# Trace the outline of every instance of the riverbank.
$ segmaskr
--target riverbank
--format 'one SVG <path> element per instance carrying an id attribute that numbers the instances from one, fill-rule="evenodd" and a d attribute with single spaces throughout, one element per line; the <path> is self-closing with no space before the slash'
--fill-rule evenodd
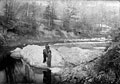
<path id="1" fill-rule="evenodd" d="M 58 43 L 80 43 L 84 42 L 82 43 L 89 42 L 87 43 L 94 42 L 92 43 L 97 42 L 103 42 L 104 44 L 104 42 L 108 43 L 112 40 L 111 39 L 107 39 L 103 38 L 105 39 L 101 38 L 96 38 L 82 39 L 48 39 L 50 38 L 46 39 L 48 38 L 39 40 L 35 39 L 30 39 L 20 38 L 22 39 L 14 40 L 10 40 L 6 42 L 7 43 L 3 45 L 8 46 L 13 46 L 26 45 L 30 44 L 43 45 L 47 43 L 53 44 Z"/>
<path id="2" fill-rule="evenodd" d="M 75 74 L 79 74 L 77 73 L 79 72 L 83 72 L 83 75 L 86 76 L 87 76 L 86 73 L 90 71 L 88 70 L 90 69 L 87 69 L 88 71 L 85 71 L 81 68 L 85 68 L 86 64 L 85 66 L 84 63 L 88 63 L 92 60 L 96 59 L 97 57 L 101 56 L 103 48 L 102 50 L 97 49 L 93 49 L 91 48 L 98 47 L 102 47 L 100 46 L 105 47 L 107 44 L 107 42 L 72 42 L 56 41 L 47 42 L 49 41 L 42 42 L 38 41 L 30 41 L 30 43 L 22 43 L 18 45 L 15 45 L 18 43 L 15 43 L 12 45 L 9 44 L 9 47 L 6 46 L 6 49 L 9 49 L 9 51 L 14 50 L 16 48 L 21 48 L 23 50 L 21 55 L 23 56 L 23 57 L 26 61 L 28 63 L 33 66 L 40 68 L 41 67 L 43 68 L 47 66 L 44 63 L 43 65 L 45 66 L 40 65 L 42 64 L 43 57 L 42 59 L 42 52 L 44 48 L 44 46 L 46 43 L 50 43 L 51 48 L 52 52 L 52 63 L 53 67 L 51 68 L 55 68 L 58 67 L 58 62 L 59 64 L 63 63 L 62 66 L 65 66 L 62 70 L 60 75 L 62 76 L 63 72 L 65 72 L 63 77 L 64 79 L 64 77 L 68 78 L 74 74 L 73 76 L 77 76 Z M 39 75 L 39 73 L 38 72 L 38 76 L 39 77 L 36 76 L 37 79 L 34 80 L 37 80 L 39 83 L 39 78 L 40 76 L 42 80 L 43 74 Z M 68 74 L 69 72 L 71 73 L 69 76 Z M 68 76 L 66 77 L 65 75 L 66 73 Z M 82 63 L 82 67 L 81 65 Z M 72 69 L 72 73 L 71 71 Z M 78 72 L 77 71 L 78 69 Z M 80 75 L 81 77 L 81 74 Z"/>
<path id="3" fill-rule="evenodd" d="M 85 74 L 90 71 L 89 70 L 86 66 L 92 67 L 88 65 L 88 63 L 97 58 L 102 55 L 102 50 L 99 50 L 95 49 L 97 50 L 93 49 L 95 50 L 87 49 L 83 49 L 79 47 L 75 47 L 75 46 L 68 47 L 64 45 L 59 46 L 54 44 L 55 45 L 51 45 L 52 57 L 52 68 L 48 68 L 51 70 L 52 73 L 52 69 L 53 70 L 58 73 L 60 74 L 58 75 L 62 77 L 62 81 L 64 81 L 63 78 L 65 77 L 69 79 L 70 76 L 77 76 L 81 78 L 85 76 L 85 77 L 89 74 Z M 19 56 L 19 55 L 23 57 L 23 60 L 24 58 L 26 62 L 30 64 L 30 65 L 35 67 L 33 71 L 35 71 L 35 74 L 38 74 L 38 78 L 40 76 L 41 78 L 42 74 L 40 72 L 39 70 L 43 69 L 41 70 L 47 69 L 46 64 L 42 63 L 43 59 L 42 54 L 42 52 L 44 48 L 44 46 L 34 45 L 28 45 L 24 47 L 23 47 L 17 55 L 16 53 L 13 55 L 18 56 Z M 87 69 L 87 71 L 82 69 L 85 68 Z M 78 72 L 83 72 L 81 73 L 79 74 L 81 75 L 75 75 L 78 74 L 80 73 Z M 63 67 L 59 67 L 60 64 Z M 69 76 L 65 76 L 66 73 Z M 37 68 L 39 69 L 37 72 Z M 35 80 L 37 80 L 39 82 L 36 78 Z M 59 70 L 60 68 L 60 72 Z M 40 73 L 41 75 L 39 75 Z M 58 71 L 55 71 L 56 70 Z"/>

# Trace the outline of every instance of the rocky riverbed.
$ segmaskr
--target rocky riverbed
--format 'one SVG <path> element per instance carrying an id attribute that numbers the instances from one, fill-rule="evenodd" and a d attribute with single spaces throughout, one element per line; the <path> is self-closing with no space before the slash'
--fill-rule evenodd
<path id="1" fill-rule="evenodd" d="M 94 49 L 96 48 L 88 49 L 83 49 L 78 46 L 65 46 L 55 45 L 51 45 L 52 57 L 52 68 L 48 68 L 50 69 L 52 74 L 53 74 L 52 79 L 57 80 L 53 82 L 56 83 L 54 82 L 58 81 L 62 83 L 64 82 L 68 82 L 72 84 L 76 83 L 76 82 L 81 80 L 81 79 L 89 77 L 89 75 L 95 75 L 95 73 L 92 68 L 94 65 L 94 60 L 100 57 L 103 53 L 103 49 Z M 44 46 L 34 45 L 28 45 L 22 48 L 17 48 L 11 52 L 13 53 L 10 55 L 16 58 L 17 57 L 23 57 L 24 60 L 29 64 L 34 67 L 41 68 L 47 68 L 46 63 L 42 63 L 43 61 L 43 52 Z M 39 74 L 40 71 L 42 69 L 38 69 L 38 71 L 36 72 L 36 70 L 32 68 L 30 69 L 34 70 L 32 71 L 37 73 L 33 79 L 38 82 L 39 82 L 43 79 L 43 75 L 41 74 Z M 57 73 L 57 76 L 53 76 L 56 75 Z"/>

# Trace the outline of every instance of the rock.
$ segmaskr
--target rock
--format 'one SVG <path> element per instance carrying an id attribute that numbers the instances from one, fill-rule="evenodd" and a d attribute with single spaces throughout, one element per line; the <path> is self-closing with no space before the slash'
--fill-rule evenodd
<path id="1" fill-rule="evenodd" d="M 11 51 L 11 56 L 18 58 L 16 57 L 20 58 L 18 57 L 23 57 L 24 60 L 31 65 L 38 67 L 40 67 L 44 66 L 42 67 L 46 66 L 46 63 L 43 63 L 43 52 L 44 46 L 33 45 L 29 45 L 23 48 L 24 49 L 16 48 L 15 50 Z M 65 62 L 62 60 L 62 57 L 60 53 L 53 48 L 51 46 L 52 56 L 52 61 L 51 62 L 52 66 L 63 66 L 61 65 Z"/>
<path id="2" fill-rule="evenodd" d="M 21 54 L 22 49 L 20 48 L 16 48 L 15 50 L 11 51 L 11 55 L 13 58 L 20 59 L 22 57 Z"/>
<path id="3" fill-rule="evenodd" d="M 63 69 L 61 68 L 56 67 L 54 68 L 50 68 L 51 72 L 54 74 L 60 73 L 59 72 Z"/>
<path id="4" fill-rule="evenodd" d="M 100 56 L 102 52 L 103 51 L 98 50 L 94 50 L 82 49 L 78 47 L 74 47 L 70 48 L 66 47 L 62 47 L 58 48 L 58 51 L 63 54 L 63 57 L 65 60 L 66 61 L 77 65 L 82 63 L 85 62 L 89 61 L 95 58 Z"/>

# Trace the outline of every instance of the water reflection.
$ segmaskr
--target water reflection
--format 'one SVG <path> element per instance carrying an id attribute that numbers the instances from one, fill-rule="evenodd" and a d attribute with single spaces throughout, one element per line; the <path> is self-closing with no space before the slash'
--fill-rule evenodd
<path id="1" fill-rule="evenodd" d="M 51 70 L 47 69 L 48 70 L 43 71 L 43 83 L 46 84 L 51 84 Z"/>

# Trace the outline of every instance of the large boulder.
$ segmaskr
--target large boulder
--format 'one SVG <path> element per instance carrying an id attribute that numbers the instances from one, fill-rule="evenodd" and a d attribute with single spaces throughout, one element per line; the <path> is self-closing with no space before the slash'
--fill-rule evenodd
<path id="1" fill-rule="evenodd" d="M 61 47 L 57 49 L 59 50 L 58 51 L 63 54 L 63 59 L 64 57 L 65 61 L 75 64 L 81 64 L 81 63 L 90 61 L 94 59 L 95 58 L 99 57 L 102 53 L 102 51 L 98 50 L 94 50 L 82 49 L 78 47 L 71 47 L 73 48 L 65 47 Z"/>
<path id="2" fill-rule="evenodd" d="M 11 56 L 15 57 L 18 58 L 16 57 L 21 57 L 22 56 L 25 61 L 29 63 L 29 64 L 35 66 L 40 67 L 44 66 L 42 67 L 46 66 L 46 63 L 43 63 L 43 52 L 44 46 L 33 45 L 29 45 L 27 46 L 22 49 L 18 48 L 13 51 L 12 52 Z M 52 58 L 51 65 L 54 66 L 63 66 L 61 65 L 65 62 L 62 60 L 62 57 L 60 53 L 53 48 L 51 47 L 52 54 Z"/>

